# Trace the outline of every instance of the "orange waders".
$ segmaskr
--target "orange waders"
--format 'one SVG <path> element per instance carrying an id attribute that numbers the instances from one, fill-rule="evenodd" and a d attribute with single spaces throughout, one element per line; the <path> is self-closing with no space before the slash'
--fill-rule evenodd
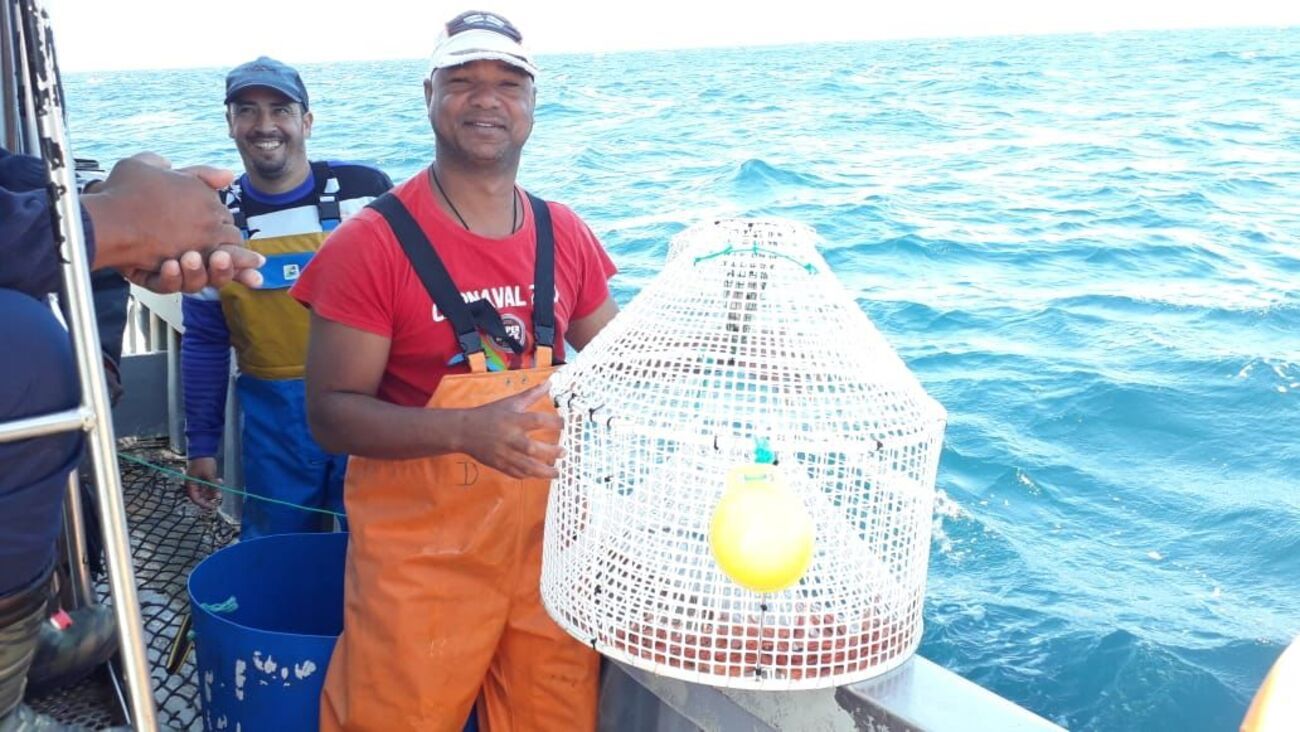
<path id="1" fill-rule="evenodd" d="M 599 655 L 561 630 L 544 611 L 540 598 L 542 540 L 549 480 L 511 478 L 460 453 L 397 461 L 350 458 L 344 494 L 351 532 L 347 559 L 344 630 L 330 663 L 322 699 L 321 730 L 459 731 L 478 698 L 478 723 L 489 732 L 548 730 L 576 732 L 595 729 Z M 473 371 L 444 377 L 429 401 L 428 408 L 471 408 L 515 394 L 539 383 L 550 374 L 553 334 L 553 240 L 545 202 L 532 201 L 538 229 L 538 258 L 534 320 L 537 342 L 536 368 L 488 373 L 474 319 L 422 232 L 394 196 L 387 195 L 370 204 L 386 216 L 440 310 L 447 313 Z M 554 409 L 542 399 L 532 409 Z"/>

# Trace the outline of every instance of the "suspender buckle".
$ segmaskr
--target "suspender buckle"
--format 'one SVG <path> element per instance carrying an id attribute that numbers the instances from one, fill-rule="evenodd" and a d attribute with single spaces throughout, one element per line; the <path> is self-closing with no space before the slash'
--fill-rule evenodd
<path id="1" fill-rule="evenodd" d="M 318 214 L 323 230 L 329 222 L 335 225 L 342 219 L 339 203 L 331 196 L 322 196 L 317 203 Z"/>
<path id="2" fill-rule="evenodd" d="M 477 330 L 471 332 L 462 334 L 458 333 L 457 338 L 462 352 L 467 356 L 474 353 L 482 351 L 482 343 Z"/>

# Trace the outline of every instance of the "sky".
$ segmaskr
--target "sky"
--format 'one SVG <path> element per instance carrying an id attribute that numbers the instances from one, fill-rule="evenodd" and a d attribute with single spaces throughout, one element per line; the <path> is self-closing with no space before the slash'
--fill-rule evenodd
<path id="1" fill-rule="evenodd" d="M 497 10 L 517 25 L 536 54 L 919 38 L 1247 26 L 1300 27 L 1300 1 L 1288 0 L 886 0 L 872 3 L 855 0 L 798 0 L 791 2 L 668 0 L 628 3 L 611 0 L 506 0 L 450 2 L 410 0 L 219 0 L 46 0 L 52 15 L 60 64 L 65 72 L 149 68 L 227 67 L 266 53 L 290 63 L 327 61 L 419 58 L 428 55 L 441 24 L 466 8 Z"/>

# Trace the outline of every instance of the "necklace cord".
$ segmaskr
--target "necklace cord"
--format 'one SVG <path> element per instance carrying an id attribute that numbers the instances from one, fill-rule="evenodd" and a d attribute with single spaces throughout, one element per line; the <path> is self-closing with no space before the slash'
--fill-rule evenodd
<path id="1" fill-rule="evenodd" d="M 465 229 L 472 232 L 471 228 L 456 207 L 441 184 L 434 167 L 430 166 L 430 175 L 437 189 L 453 213 Z M 511 233 L 513 234 L 518 228 L 516 222 L 518 215 L 519 194 L 517 188 L 512 187 L 512 206 Z"/>

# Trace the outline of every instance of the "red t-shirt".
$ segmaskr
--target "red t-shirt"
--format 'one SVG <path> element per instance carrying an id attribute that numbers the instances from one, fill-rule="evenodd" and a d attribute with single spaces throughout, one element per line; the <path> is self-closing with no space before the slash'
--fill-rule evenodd
<path id="1" fill-rule="evenodd" d="M 377 211 L 367 208 L 347 219 L 331 234 L 289 293 L 323 318 L 391 339 L 389 359 L 377 393 L 379 399 L 402 405 L 424 406 L 444 374 L 468 372 L 463 359 L 454 365 L 448 363 L 461 353 L 451 323 L 434 305 L 385 220 Z M 422 171 L 393 190 L 423 229 L 466 301 L 485 298 L 497 308 L 509 331 L 523 343 L 525 354 L 533 354 L 532 297 L 536 251 L 534 216 L 527 197 L 523 197 L 524 217 L 520 230 L 503 239 L 488 239 L 467 231 L 436 204 L 427 171 Z M 555 281 L 556 359 L 563 358 L 563 336 L 572 320 L 585 318 L 609 298 L 607 281 L 617 270 L 593 233 L 571 209 L 552 201 L 549 205 L 555 241 Z M 496 347 L 496 351 L 510 359 L 510 350 Z M 510 367 L 521 364 L 517 356 Z"/>

